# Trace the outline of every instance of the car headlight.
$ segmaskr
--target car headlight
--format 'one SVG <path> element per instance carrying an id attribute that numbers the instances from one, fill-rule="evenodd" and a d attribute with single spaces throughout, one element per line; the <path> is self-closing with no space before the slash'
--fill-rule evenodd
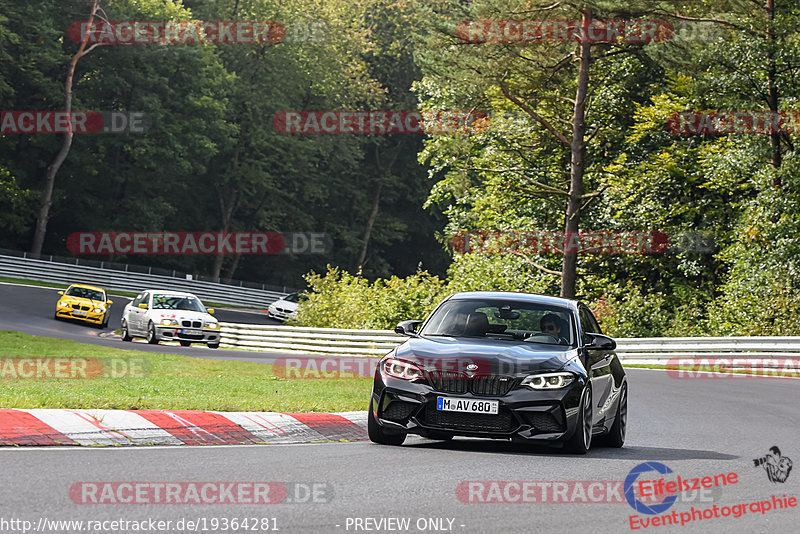
<path id="1" fill-rule="evenodd" d="M 558 372 L 554 373 L 547 373 L 527 376 L 522 382 L 521 385 L 530 387 L 532 389 L 539 390 L 560 389 L 567 386 L 574 381 L 575 377 L 572 373 L 566 372 Z"/>
<path id="2" fill-rule="evenodd" d="M 219 327 L 219 323 L 217 322 L 205 322 L 204 325 L 205 328 L 214 329 L 218 329 Z"/>
<path id="3" fill-rule="evenodd" d="M 393 358 L 389 358 L 382 363 L 382 371 L 385 376 L 408 380 L 414 380 L 422 377 L 422 371 L 417 365 L 411 362 Z"/>
<path id="4" fill-rule="evenodd" d="M 94 313 L 102 313 L 106 310 L 105 309 L 101 307 L 97 307 L 95 308 L 94 309 Z"/>
<path id="5" fill-rule="evenodd" d="M 168 318 L 162 318 L 160 322 L 161 325 L 170 326 L 177 326 L 178 324 L 177 320 Z"/>
<path id="6" fill-rule="evenodd" d="M 59 307 L 68 307 L 71 305 L 67 302 L 63 301 L 59 301 L 58 304 Z"/>

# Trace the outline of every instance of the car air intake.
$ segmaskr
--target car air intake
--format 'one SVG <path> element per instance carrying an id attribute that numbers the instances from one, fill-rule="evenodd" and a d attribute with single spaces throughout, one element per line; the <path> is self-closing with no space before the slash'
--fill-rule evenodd
<path id="1" fill-rule="evenodd" d="M 535 430 L 545 432 L 561 432 L 564 430 L 562 424 L 558 422 L 552 414 L 548 412 L 544 412 L 542 413 L 527 413 L 523 416 L 527 423 L 534 427 Z"/>
<path id="2" fill-rule="evenodd" d="M 395 400 L 390 403 L 387 408 L 384 409 L 381 415 L 382 418 L 392 421 L 405 421 L 419 405 L 419 404 Z"/>
<path id="3" fill-rule="evenodd" d="M 469 431 L 498 432 L 506 433 L 511 432 L 517 428 L 517 424 L 512 415 L 507 409 L 501 409 L 499 413 L 495 415 L 440 411 L 428 404 L 424 413 L 424 424 L 445 428 L 451 428 Z"/>

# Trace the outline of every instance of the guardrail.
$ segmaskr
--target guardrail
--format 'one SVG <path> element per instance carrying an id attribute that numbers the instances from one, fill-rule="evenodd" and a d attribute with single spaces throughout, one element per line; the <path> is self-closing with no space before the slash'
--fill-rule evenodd
<path id="1" fill-rule="evenodd" d="M 270 352 L 378 357 L 384 355 L 408 338 L 388 330 L 357 330 L 221 323 L 222 346 Z M 618 338 L 616 351 L 622 361 L 628 364 L 655 364 L 662 365 L 677 358 L 718 358 L 722 357 L 757 358 L 768 364 L 770 359 L 800 358 L 800 337 L 703 337 L 699 338 Z"/>
<path id="2" fill-rule="evenodd" d="M 630 364 L 664 364 L 671 360 L 686 358 L 696 359 L 709 358 L 755 358 L 763 361 L 768 368 L 771 360 L 775 360 L 774 365 L 779 365 L 778 359 L 800 359 L 800 337 L 754 336 L 750 337 L 645 338 L 621 338 L 617 340 L 617 353 L 624 362 Z"/>
<path id="3" fill-rule="evenodd" d="M 382 356 L 408 338 L 405 336 L 399 335 L 390 330 L 368 330 L 321 328 L 308 328 L 302 327 L 221 323 L 221 346 L 231 348 L 242 348 L 270 352 L 307 354 L 365 356 Z"/>
<path id="4" fill-rule="evenodd" d="M 204 301 L 244 306 L 264 308 L 287 293 L 283 292 L 236 286 L 162 275 L 102 268 L 86 265 L 71 264 L 30 258 L 0 255 L 0 276 L 65 284 L 74 283 L 85 283 L 99 286 L 105 289 L 138 293 L 146 289 L 153 289 L 187 291 L 195 294 Z"/>

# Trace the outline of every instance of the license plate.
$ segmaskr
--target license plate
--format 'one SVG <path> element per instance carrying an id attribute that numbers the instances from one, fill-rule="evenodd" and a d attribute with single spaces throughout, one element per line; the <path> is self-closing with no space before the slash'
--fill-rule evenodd
<path id="1" fill-rule="evenodd" d="M 437 410 L 444 411 L 449 411 L 486 414 L 498 414 L 499 406 L 499 401 L 491 400 L 481 400 L 447 397 L 437 397 Z"/>
<path id="2" fill-rule="evenodd" d="M 202 331 L 198 330 L 194 330 L 182 329 L 181 333 L 187 335 L 202 335 Z"/>
<path id="3" fill-rule="evenodd" d="M 76 310 L 72 312 L 73 315 L 80 316 L 87 316 L 87 312 L 86 311 L 82 311 Z"/>

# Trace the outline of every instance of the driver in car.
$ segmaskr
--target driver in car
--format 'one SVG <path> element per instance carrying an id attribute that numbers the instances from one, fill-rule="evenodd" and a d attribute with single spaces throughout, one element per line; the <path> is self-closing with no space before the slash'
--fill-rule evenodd
<path id="1" fill-rule="evenodd" d="M 540 323 L 540 328 L 543 333 L 551 336 L 559 340 L 559 343 L 563 343 L 568 344 L 568 341 L 562 336 L 561 319 L 554 314 L 548 313 L 541 318 Z"/>

